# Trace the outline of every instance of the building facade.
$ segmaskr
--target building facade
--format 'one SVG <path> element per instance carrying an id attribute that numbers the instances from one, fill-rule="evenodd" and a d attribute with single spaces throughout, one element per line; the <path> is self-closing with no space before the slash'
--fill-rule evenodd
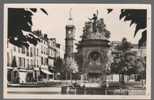
<path id="1" fill-rule="evenodd" d="M 48 63 L 49 69 L 53 74 L 49 76 L 50 79 L 54 79 L 55 75 L 54 74 L 54 69 L 55 65 L 54 67 L 54 62 L 56 58 L 60 58 L 60 44 L 56 43 L 56 39 L 54 38 L 49 38 L 48 41 Z"/>
<path id="2" fill-rule="evenodd" d="M 55 42 L 53 43 L 57 44 L 55 40 L 51 40 L 47 37 L 46 33 L 44 36 L 41 32 L 36 31 L 38 32 L 34 32 L 33 36 L 34 35 L 40 39 L 40 41 L 36 44 L 38 45 L 29 44 L 29 46 L 28 48 L 24 47 L 17 47 L 17 46 L 10 43 L 8 39 L 7 46 L 7 66 L 8 72 L 7 70 L 8 82 L 11 83 L 21 83 L 34 82 L 43 81 L 47 81 L 52 78 L 53 78 L 53 72 L 50 71 L 49 68 L 54 66 L 53 64 L 54 60 L 60 52 L 59 53 L 60 45 L 59 47 L 55 47 L 58 45 L 51 45 L 50 41 L 51 42 Z M 28 33 L 31 34 L 33 33 Z M 52 60 L 51 58 L 52 56 Z"/>

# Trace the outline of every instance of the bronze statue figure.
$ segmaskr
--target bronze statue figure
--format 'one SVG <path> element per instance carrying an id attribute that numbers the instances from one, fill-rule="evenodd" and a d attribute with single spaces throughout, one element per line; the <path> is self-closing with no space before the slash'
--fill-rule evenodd
<path id="1" fill-rule="evenodd" d="M 97 26 L 96 23 L 97 25 L 97 15 L 94 13 L 92 18 L 89 18 L 89 20 L 93 20 L 93 32 L 97 32 L 97 28 L 96 30 Z"/>

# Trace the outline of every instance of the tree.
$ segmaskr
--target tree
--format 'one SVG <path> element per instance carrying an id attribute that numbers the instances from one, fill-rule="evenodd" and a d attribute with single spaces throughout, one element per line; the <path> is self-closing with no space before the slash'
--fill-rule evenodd
<path id="1" fill-rule="evenodd" d="M 117 51 L 119 52 L 120 56 L 118 56 L 114 57 L 114 61 L 111 65 L 111 73 L 113 73 L 120 74 L 121 76 L 121 82 L 124 83 L 124 75 L 130 75 L 134 74 L 138 76 L 138 78 L 137 76 L 138 80 L 143 79 L 145 79 L 146 73 L 145 75 L 146 71 L 145 59 L 144 59 L 141 57 L 136 55 L 136 52 L 132 51 L 131 52 L 132 44 L 128 42 L 127 43 L 127 39 L 123 39 L 121 44 L 116 46 Z"/>
<path id="2" fill-rule="evenodd" d="M 123 17 L 125 22 L 127 21 L 131 21 L 130 26 L 133 26 L 131 25 L 136 24 L 135 32 L 134 33 L 134 37 L 135 37 L 138 31 L 142 29 L 144 29 L 143 33 L 142 31 L 142 37 L 139 39 L 138 44 L 140 48 L 140 46 L 144 46 L 146 45 L 147 29 L 146 31 L 147 23 L 147 10 L 145 9 L 121 9 L 121 12 L 119 17 L 120 21 Z M 112 12 L 114 10 L 112 9 L 107 9 L 108 13 L 108 14 Z"/>
<path id="3" fill-rule="evenodd" d="M 29 45 L 29 43 L 36 45 L 38 40 L 40 40 L 33 35 L 33 34 L 24 36 L 24 31 L 33 33 L 31 28 L 33 24 L 32 21 L 32 15 L 33 17 L 34 13 L 36 13 L 38 9 L 34 8 L 31 8 L 27 10 L 28 9 L 20 8 L 8 8 L 8 38 L 9 42 L 15 45 L 20 47 L 24 46 L 28 47 Z M 46 15 L 48 13 L 42 8 L 39 10 L 43 11 Z"/>
<path id="4" fill-rule="evenodd" d="M 113 73 L 120 74 L 121 76 L 121 82 L 124 83 L 124 74 L 129 74 L 129 71 L 132 70 L 130 69 L 135 67 L 133 67 L 134 65 L 133 61 L 128 58 L 130 58 L 133 56 L 130 56 L 134 54 L 130 52 L 131 47 L 132 49 L 132 44 L 128 42 L 126 38 L 123 38 L 121 44 L 118 45 L 114 48 L 117 49 L 119 55 L 114 58 L 114 61 L 111 65 L 111 72 Z"/>
<path id="5" fill-rule="evenodd" d="M 66 57 L 66 63 L 65 64 L 67 72 L 71 75 L 69 75 L 71 80 L 72 80 L 72 75 L 73 73 L 77 73 L 78 71 L 78 66 L 76 62 L 72 57 L 68 57 L 67 59 Z M 67 73 L 65 74 L 67 75 Z M 67 76 L 65 77 L 67 78 Z"/>
<path id="6" fill-rule="evenodd" d="M 117 45 L 115 48 L 119 51 L 124 52 L 124 53 L 129 50 L 133 47 L 131 43 L 128 42 L 126 38 L 123 38 L 120 45 Z"/>
<path id="7" fill-rule="evenodd" d="M 63 75 L 64 70 L 63 72 L 64 69 L 64 65 L 63 60 L 59 57 L 57 58 L 55 58 L 54 63 L 53 71 L 56 73 L 60 73 L 60 75 Z"/>
<path id="8" fill-rule="evenodd" d="M 110 69 L 111 73 L 115 74 L 119 74 L 120 72 L 119 68 L 120 58 L 118 57 L 114 57 L 113 59 L 114 59 L 112 64 L 111 62 L 111 68 Z"/>
<path id="9" fill-rule="evenodd" d="M 137 58 L 136 61 L 137 73 L 138 77 L 137 78 L 138 80 L 145 79 L 146 79 L 146 60 L 145 59 L 140 57 L 141 58 Z"/>
<path id="10" fill-rule="evenodd" d="M 12 62 L 11 67 L 15 67 L 13 68 L 17 67 L 16 58 L 14 55 Z"/>
<path id="11" fill-rule="evenodd" d="M 57 58 L 55 58 L 54 63 L 54 71 L 56 72 L 60 72 L 61 73 L 63 69 L 62 70 L 63 64 L 63 60 L 59 57 Z"/>
<path id="12" fill-rule="evenodd" d="M 136 60 L 137 58 L 136 52 L 128 51 L 130 52 L 125 53 L 124 57 L 125 55 L 124 62 L 127 69 L 126 73 L 125 74 L 129 75 L 138 73 L 137 72 Z"/>

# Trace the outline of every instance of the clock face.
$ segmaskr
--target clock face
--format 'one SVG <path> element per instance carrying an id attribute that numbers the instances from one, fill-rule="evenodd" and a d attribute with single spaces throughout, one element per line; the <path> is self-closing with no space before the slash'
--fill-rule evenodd
<path id="1" fill-rule="evenodd" d="M 73 34 L 71 30 L 68 31 L 68 36 L 69 38 L 73 38 Z"/>
<path id="2" fill-rule="evenodd" d="M 73 32 L 69 31 L 68 30 L 68 34 L 71 34 Z"/>

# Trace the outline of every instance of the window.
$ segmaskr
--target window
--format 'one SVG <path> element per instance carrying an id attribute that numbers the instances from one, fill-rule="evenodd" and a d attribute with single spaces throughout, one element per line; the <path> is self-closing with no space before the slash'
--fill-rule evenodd
<path id="1" fill-rule="evenodd" d="M 45 58 L 45 63 L 47 66 L 48 62 L 48 58 Z"/>
<path id="2" fill-rule="evenodd" d="M 11 74 L 11 70 L 8 70 L 7 77 L 8 81 L 11 81 L 11 76 L 12 78 Z"/>
<path id="3" fill-rule="evenodd" d="M 46 48 L 44 46 L 44 53 L 45 55 Z"/>
<path id="4" fill-rule="evenodd" d="M 10 64 L 10 62 L 9 53 L 7 51 L 7 66 L 11 65 Z"/>
<path id="5" fill-rule="evenodd" d="M 41 55 L 43 52 L 43 47 L 41 45 Z"/>
<path id="6" fill-rule="evenodd" d="M 31 59 L 30 69 L 31 67 L 32 69 L 33 64 L 33 60 Z"/>
<path id="7" fill-rule="evenodd" d="M 45 50 L 45 54 L 47 55 L 48 54 L 47 47 Z"/>
<path id="8" fill-rule="evenodd" d="M 29 48 L 27 48 L 27 56 L 29 56 Z"/>
<path id="9" fill-rule="evenodd" d="M 38 66 L 38 62 L 36 58 L 36 68 Z"/>
<path id="10" fill-rule="evenodd" d="M 22 60 L 20 56 L 19 58 L 19 67 L 23 66 L 22 65 Z"/>
<path id="11" fill-rule="evenodd" d="M 30 47 L 30 57 L 32 57 L 32 47 Z"/>
<path id="12" fill-rule="evenodd" d="M 37 60 L 37 67 L 39 67 L 39 60 Z"/>
<path id="13" fill-rule="evenodd" d="M 44 43 L 45 45 L 45 40 Z"/>
<path id="14" fill-rule="evenodd" d="M 18 53 L 20 53 L 20 48 L 18 48 Z"/>
<path id="15" fill-rule="evenodd" d="M 47 56 L 47 48 L 45 48 L 45 53 Z"/>
<path id="16" fill-rule="evenodd" d="M 22 53 L 25 54 L 25 49 L 26 48 L 22 47 Z"/>
<path id="17" fill-rule="evenodd" d="M 34 46 L 34 56 L 36 56 L 36 48 Z"/>
<path id="18" fill-rule="evenodd" d="M 37 66 L 36 65 L 36 59 L 33 59 L 33 67 Z"/>
<path id="19" fill-rule="evenodd" d="M 51 51 L 51 57 L 55 57 L 53 55 L 53 49 L 51 49 L 50 53 Z"/>
<path id="20" fill-rule="evenodd" d="M 25 58 L 23 58 L 23 68 L 25 68 Z"/>
<path id="21" fill-rule="evenodd" d="M 37 47 L 37 55 L 38 57 L 39 50 Z"/>
<path id="22" fill-rule="evenodd" d="M 27 66 L 29 70 L 29 59 L 27 59 Z"/>
<path id="23" fill-rule="evenodd" d="M 16 47 L 14 45 L 14 50 L 16 53 Z"/>
<path id="24" fill-rule="evenodd" d="M 43 65 L 43 57 L 41 57 L 41 65 Z"/>

